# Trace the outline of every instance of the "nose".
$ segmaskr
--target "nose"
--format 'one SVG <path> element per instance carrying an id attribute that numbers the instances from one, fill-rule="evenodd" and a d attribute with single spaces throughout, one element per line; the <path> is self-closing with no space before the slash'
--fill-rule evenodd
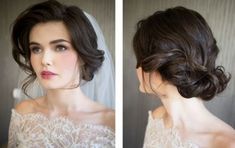
<path id="1" fill-rule="evenodd" d="M 43 53 L 42 57 L 42 61 L 41 61 L 43 66 L 51 66 L 52 64 L 53 58 L 53 54 L 49 51 L 51 50 L 45 50 Z"/>

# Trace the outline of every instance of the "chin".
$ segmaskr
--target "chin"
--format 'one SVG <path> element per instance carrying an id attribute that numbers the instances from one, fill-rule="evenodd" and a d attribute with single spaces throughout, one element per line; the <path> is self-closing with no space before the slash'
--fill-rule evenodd
<path id="1" fill-rule="evenodd" d="M 64 85 L 56 83 L 57 82 L 42 82 L 44 81 L 40 82 L 41 86 L 45 89 L 47 90 L 52 89 L 58 89 L 63 88 Z"/>
<path id="2" fill-rule="evenodd" d="M 42 85 L 45 90 L 55 89 L 59 89 L 60 87 L 59 86 L 51 85 Z"/>

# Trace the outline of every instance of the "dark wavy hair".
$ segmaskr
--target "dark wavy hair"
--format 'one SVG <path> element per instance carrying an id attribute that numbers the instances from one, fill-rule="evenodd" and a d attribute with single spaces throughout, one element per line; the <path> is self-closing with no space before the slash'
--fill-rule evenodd
<path id="1" fill-rule="evenodd" d="M 13 24 L 12 33 L 12 54 L 14 59 L 17 63 L 23 70 L 29 74 L 24 83 L 22 87 L 25 93 L 28 86 L 36 79 L 36 75 L 30 62 L 29 36 L 30 32 L 35 25 L 39 23 L 43 23 L 52 21 L 56 21 L 63 22 L 70 34 L 71 39 L 71 43 L 74 48 L 78 54 L 78 58 L 85 64 L 81 66 L 81 78 L 84 80 L 89 81 L 93 79 L 94 74 L 99 68 L 101 66 L 104 59 L 104 52 L 101 50 L 97 50 L 97 37 L 92 25 L 81 9 L 75 6 L 67 6 L 60 3 L 55 0 L 50 0 L 34 5 L 28 8 L 19 15 Z"/>
<path id="2" fill-rule="evenodd" d="M 223 91 L 226 87 L 231 77 L 231 74 L 225 74 L 223 66 L 216 66 L 215 63 L 219 50 L 210 28 L 205 20 L 198 12 L 179 6 L 178 7 L 170 8 L 163 11 L 158 11 L 147 18 L 139 21 L 137 25 L 137 31 L 134 36 L 133 42 L 133 46 L 137 61 L 137 68 L 141 66 L 144 72 L 154 72 L 158 71 L 164 80 L 165 80 L 176 86 L 180 94 L 185 98 L 198 97 L 204 100 L 210 100 L 217 94 Z"/>

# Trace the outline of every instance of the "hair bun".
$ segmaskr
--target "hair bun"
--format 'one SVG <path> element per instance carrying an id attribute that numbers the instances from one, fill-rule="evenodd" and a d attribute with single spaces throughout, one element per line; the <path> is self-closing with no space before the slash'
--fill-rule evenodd
<path id="1" fill-rule="evenodd" d="M 204 100 L 208 100 L 212 99 L 215 95 L 223 91 L 226 87 L 231 77 L 229 74 L 229 76 L 225 75 L 224 69 L 222 66 L 218 66 L 211 72 L 206 71 L 196 72 L 194 73 L 200 73 L 201 77 L 193 78 L 188 78 L 186 79 L 190 81 L 185 81 L 183 85 L 181 82 L 181 85 L 177 85 L 178 90 L 181 95 L 187 98 L 195 97 L 199 97 Z"/>

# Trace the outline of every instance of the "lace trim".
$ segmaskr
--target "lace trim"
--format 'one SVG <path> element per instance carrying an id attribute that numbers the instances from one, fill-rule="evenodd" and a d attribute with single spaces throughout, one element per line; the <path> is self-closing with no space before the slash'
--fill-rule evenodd
<path id="1" fill-rule="evenodd" d="M 53 148 L 58 147 L 73 148 L 77 147 L 82 148 L 88 148 L 92 147 L 99 148 L 108 148 L 115 147 L 115 135 L 114 130 L 110 127 L 103 125 L 86 123 L 84 122 L 77 123 L 64 116 L 56 117 L 51 119 L 41 113 L 30 113 L 22 115 L 13 109 L 12 110 L 12 115 L 9 130 L 9 135 L 8 148 L 18 147 L 23 148 L 25 147 L 30 148 L 37 148 L 42 147 Z"/>
<path id="2" fill-rule="evenodd" d="M 98 129 L 96 128 L 102 129 L 110 133 L 111 134 L 115 135 L 115 133 L 114 129 L 108 126 L 104 125 L 88 123 L 84 122 L 76 123 L 67 117 L 65 116 L 59 116 L 54 118 L 50 118 L 45 115 L 44 114 L 39 112 L 35 113 L 31 113 L 23 114 L 18 113 L 15 109 L 10 110 L 12 111 L 12 116 L 17 117 L 21 119 L 28 118 L 35 118 L 40 119 L 40 118 L 45 121 L 47 122 L 60 121 L 70 124 L 76 127 L 77 126 L 85 126 L 91 128 L 93 128 Z"/>
<path id="3" fill-rule="evenodd" d="M 165 128 L 164 122 L 162 118 L 154 118 L 151 111 L 149 111 L 148 125 L 147 126 L 145 135 L 144 146 L 142 147 L 147 148 L 155 148 L 159 147 L 166 148 L 199 148 L 199 146 L 195 144 L 188 140 L 189 141 L 182 142 L 182 140 L 178 131 L 175 127 L 169 128 Z"/>

